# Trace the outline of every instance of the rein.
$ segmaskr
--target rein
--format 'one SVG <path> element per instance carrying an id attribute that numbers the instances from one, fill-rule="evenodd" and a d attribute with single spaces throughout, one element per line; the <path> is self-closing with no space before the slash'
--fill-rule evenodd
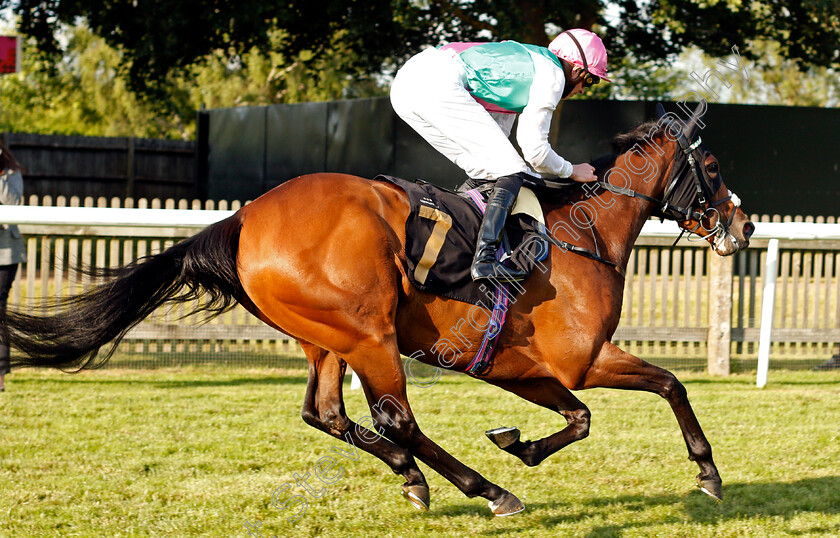
<path id="1" fill-rule="evenodd" d="M 606 190 L 615 194 L 644 200 L 655 205 L 654 215 L 666 220 L 682 221 L 697 220 L 697 225 L 690 229 L 683 228 L 673 245 L 677 244 L 685 232 L 697 234 L 700 227 L 715 237 L 715 247 L 730 234 L 729 229 L 736 211 L 731 212 L 725 223 L 717 207 L 732 199 L 736 208 L 740 206 L 740 199 L 729 190 L 727 196 L 716 201 L 712 200 L 714 193 L 710 185 L 703 178 L 703 174 L 693 154 L 700 146 L 702 141 L 699 135 L 694 142 L 689 143 L 684 133 L 680 129 L 677 141 L 686 160 L 684 164 L 673 167 L 663 198 L 659 199 L 640 193 L 629 188 L 617 187 L 606 181 L 600 180 L 593 182 Z M 627 271 L 612 261 L 604 258 L 595 252 L 554 238 L 547 234 L 542 236 L 559 248 L 606 264 L 612 267 L 624 278 Z M 678 194 L 677 187 L 682 186 L 689 177 L 690 173 L 694 188 L 694 196 L 684 202 L 672 199 L 677 196 L 686 197 L 683 193 Z M 717 213 L 714 228 L 708 229 L 702 224 L 706 217 L 710 219 Z M 677 155 L 673 160 L 676 164 Z"/>

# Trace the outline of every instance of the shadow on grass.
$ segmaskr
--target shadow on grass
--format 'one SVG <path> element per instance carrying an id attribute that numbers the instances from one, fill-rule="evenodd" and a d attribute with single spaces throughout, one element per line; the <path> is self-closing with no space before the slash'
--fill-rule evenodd
<path id="1" fill-rule="evenodd" d="M 771 482 L 767 483 L 744 483 L 724 484 L 725 499 L 723 503 L 713 505 L 710 510 L 706 497 L 699 495 L 687 495 L 683 501 L 688 515 L 696 522 L 707 523 L 736 518 L 751 517 L 779 516 L 786 517 L 802 512 L 816 512 L 828 514 L 840 514 L 840 477 L 830 477 L 810 478 L 788 483 Z"/>
<path id="2" fill-rule="evenodd" d="M 747 388 L 756 388 L 754 379 L 734 378 L 723 378 L 719 379 L 680 379 L 680 382 L 687 387 L 694 385 L 741 385 Z M 772 372 L 770 372 L 767 387 L 768 389 L 777 388 L 781 388 L 786 386 L 831 385 L 838 385 L 840 381 L 836 375 L 832 378 L 823 380 L 786 380 L 780 383 L 773 383 Z"/>
<path id="3" fill-rule="evenodd" d="M 773 383 L 772 375 L 771 373 L 766 388 L 770 389 L 777 388 L 782 388 L 788 386 L 808 386 L 813 385 L 817 386 L 822 385 L 831 385 L 836 386 L 840 385 L 840 379 L 836 378 L 818 381 L 789 381 L 787 380 L 781 383 Z"/>
<path id="4" fill-rule="evenodd" d="M 259 378 L 240 378 L 224 380 L 163 380 L 150 382 L 150 384 L 161 388 L 207 387 L 265 385 L 305 385 L 308 379 L 307 375 L 294 375 L 290 376 L 283 376 Z"/>
<path id="5" fill-rule="evenodd" d="M 493 530 L 484 530 L 485 535 L 516 535 L 542 528 L 550 532 L 558 525 L 590 519 L 601 522 L 609 517 L 615 519 L 617 511 L 636 515 L 661 505 L 681 505 L 684 516 L 651 517 L 650 521 L 639 521 L 640 517 L 630 516 L 627 524 L 594 526 L 585 536 L 592 537 L 622 536 L 629 529 L 644 529 L 650 526 L 685 523 L 712 525 L 726 521 L 773 517 L 789 518 L 802 513 L 840 514 L 840 477 L 823 477 L 805 479 L 788 483 L 744 483 L 724 484 L 726 500 L 719 504 L 697 490 L 681 495 L 621 496 L 596 498 L 584 503 L 585 508 L 570 512 L 570 502 L 528 502 L 525 514 L 505 518 L 505 525 Z M 494 519 L 486 505 L 472 503 L 437 507 L 436 513 L 445 516 L 461 516 Z M 811 529 L 807 532 L 819 532 L 821 529 Z"/>
<path id="6" fill-rule="evenodd" d="M 832 371 L 815 372 L 808 369 L 799 369 L 799 371 L 787 370 L 781 373 L 787 377 L 784 381 L 773 383 L 773 373 L 772 369 L 768 375 L 767 388 L 777 388 L 789 386 L 814 385 L 837 385 L 840 381 L 840 370 Z M 747 388 L 755 388 L 755 372 L 739 372 L 735 375 L 726 377 L 706 378 L 690 378 L 682 379 L 677 372 L 677 377 L 683 385 L 687 387 L 691 385 L 741 385 Z M 796 373 L 807 374 L 807 377 L 800 379 L 787 379 L 789 373 Z"/>
<path id="7" fill-rule="evenodd" d="M 78 376 L 72 375 L 57 377 L 23 380 L 19 383 L 57 383 L 103 385 L 119 385 L 148 386 L 157 388 L 170 389 L 192 387 L 254 386 L 259 385 L 306 385 L 308 377 L 303 373 L 299 375 L 282 375 L 267 377 L 220 379 L 206 379 L 192 380 L 174 379 L 170 380 L 164 379 L 157 380 L 151 379 L 134 379 L 95 377 L 90 375 L 83 378 Z"/>

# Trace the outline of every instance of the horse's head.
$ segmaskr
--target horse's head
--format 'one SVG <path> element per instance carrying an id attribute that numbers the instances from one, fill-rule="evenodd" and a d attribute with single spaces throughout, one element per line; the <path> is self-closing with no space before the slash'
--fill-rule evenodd
<path id="1" fill-rule="evenodd" d="M 701 102 L 687 123 L 683 123 L 672 113 L 666 113 L 661 105 L 657 105 L 658 124 L 663 127 L 663 132 L 666 137 L 676 142 L 673 164 L 662 198 L 663 206 L 655 211 L 655 215 L 676 220 L 682 230 L 695 234 L 707 240 L 715 252 L 722 256 L 730 255 L 747 248 L 755 226 L 740 208 L 740 199 L 725 186 L 717 158 L 703 145 L 697 132 L 699 117 L 705 112 L 706 102 Z"/>

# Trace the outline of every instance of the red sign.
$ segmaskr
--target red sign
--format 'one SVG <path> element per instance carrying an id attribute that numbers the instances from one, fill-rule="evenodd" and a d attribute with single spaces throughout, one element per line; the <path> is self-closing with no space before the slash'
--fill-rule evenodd
<path id="1" fill-rule="evenodd" d="M 20 72 L 20 38 L 17 36 L 0 36 L 0 74 L 5 74 Z"/>

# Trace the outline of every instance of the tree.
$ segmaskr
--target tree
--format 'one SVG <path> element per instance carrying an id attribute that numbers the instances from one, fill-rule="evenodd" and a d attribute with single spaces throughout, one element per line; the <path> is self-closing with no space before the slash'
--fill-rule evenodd
<path id="1" fill-rule="evenodd" d="M 24 47 L 22 72 L 0 78 L 0 130 L 49 134 L 74 134 L 92 136 L 128 136 L 178 138 L 191 138 L 194 133 L 195 111 L 203 107 L 214 108 L 326 100 L 342 97 L 364 97 L 383 94 L 384 90 L 372 79 L 361 73 L 349 73 L 345 63 L 352 60 L 352 52 L 339 43 L 330 55 L 313 62 L 305 51 L 294 58 L 288 58 L 278 51 L 285 39 L 283 32 L 273 31 L 269 36 L 269 46 L 264 49 L 252 48 L 240 56 L 224 50 L 215 50 L 188 67 L 169 74 L 159 88 L 158 96 L 137 95 L 129 86 L 124 53 L 93 34 L 85 24 L 62 29 L 62 39 L 66 44 L 60 59 L 38 49 L 34 40 L 28 40 Z"/>
<path id="2" fill-rule="evenodd" d="M 38 50 L 32 40 L 24 46 L 22 73 L 3 77 L 0 95 L 0 129 L 8 131 L 33 132 L 48 134 L 82 134 L 92 136 L 173 136 L 184 127 L 176 115 L 161 116 L 133 93 L 120 69 L 123 59 L 119 51 L 109 46 L 83 25 L 65 31 L 66 51 L 58 63 Z"/>
<path id="3" fill-rule="evenodd" d="M 722 68 L 718 63 L 719 59 L 704 54 L 698 49 L 692 48 L 681 54 L 680 63 L 686 67 L 673 71 L 679 74 L 674 85 L 664 94 L 675 101 L 698 89 L 697 81 L 689 77 L 688 71 L 693 70 L 698 73 L 704 73 L 713 68 L 724 74 L 731 87 L 727 88 L 721 83 L 715 83 L 715 90 L 719 95 L 716 102 L 731 103 L 823 107 L 840 107 L 840 77 L 836 71 L 826 67 L 812 66 L 804 70 L 793 60 L 783 58 L 779 52 L 779 43 L 757 39 L 749 44 L 749 50 L 765 59 L 761 64 L 748 66 L 748 78 Z M 734 54 L 722 59 L 731 65 L 735 63 Z"/>
<path id="4" fill-rule="evenodd" d="M 812 0 L 805 2 L 790 0 L 563 0 L 323 0 L 319 2 L 305 0 L 136 0 L 130 3 L 93 0 L 0 0 L 0 8 L 11 7 L 20 17 L 20 31 L 37 39 L 43 51 L 59 51 L 55 37 L 58 26 L 84 16 L 93 31 L 124 52 L 129 60 L 131 86 L 148 94 L 160 89 L 170 72 L 192 64 L 216 50 L 231 50 L 242 55 L 253 47 L 268 48 L 272 30 L 284 31 L 286 38 L 279 52 L 292 59 L 307 51 L 309 63 L 324 60 L 339 42 L 353 53 L 349 71 L 375 73 L 390 59 L 399 60 L 425 46 L 451 40 L 478 39 L 488 40 L 513 39 L 544 45 L 552 37 L 547 30 L 577 27 L 592 28 L 602 34 L 617 66 L 626 58 L 655 66 L 674 59 L 686 47 L 693 44 L 713 56 L 726 56 L 732 47 L 757 38 L 780 43 L 779 54 L 806 70 L 809 66 L 840 67 L 840 57 L 836 45 L 840 40 L 840 13 L 837 0 Z M 748 59 L 762 60 L 748 50 Z M 616 16 L 605 18 L 611 10 Z"/>
<path id="5" fill-rule="evenodd" d="M 269 35 L 269 46 L 265 48 L 252 47 L 248 52 L 239 55 L 232 51 L 216 50 L 205 56 L 184 71 L 177 79 L 177 85 L 189 93 L 189 102 L 195 108 L 217 108 L 244 105 L 267 105 L 271 104 L 322 101 L 339 98 L 362 97 L 381 95 L 385 92 L 373 78 L 354 70 L 353 52 L 339 39 L 327 56 L 313 59 L 311 52 L 303 51 L 295 57 L 289 58 L 281 51 L 287 38 L 284 32 L 274 30 Z"/>

